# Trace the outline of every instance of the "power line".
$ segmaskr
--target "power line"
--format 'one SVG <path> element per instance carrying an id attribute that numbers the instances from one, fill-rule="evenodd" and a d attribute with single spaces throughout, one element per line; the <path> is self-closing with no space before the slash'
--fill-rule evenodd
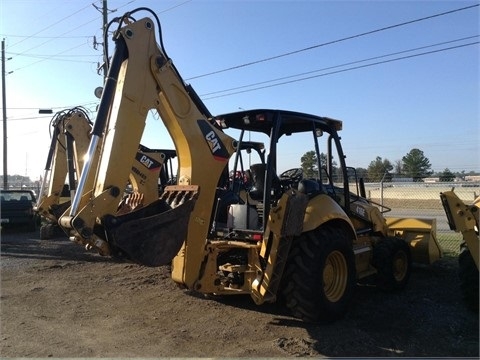
<path id="1" fill-rule="evenodd" d="M 98 105 L 98 101 L 90 101 L 92 102 L 87 102 L 80 105 L 61 106 L 51 107 L 51 109 L 55 112 L 56 110 L 69 109 L 76 107 L 81 107 L 85 108 L 92 107 Z M 34 119 L 47 119 L 50 117 L 46 116 L 40 116 L 36 115 L 34 116 L 10 117 L 7 118 L 8 122 L 17 121 L 22 121 Z M 38 107 L 34 108 L 6 108 L 9 110 L 33 110 L 38 111 Z"/>
<path id="2" fill-rule="evenodd" d="M 14 55 L 22 56 L 27 58 L 42 59 L 48 58 L 59 57 L 63 58 L 65 59 L 58 59 L 61 60 L 66 60 L 65 58 L 91 57 L 97 58 L 99 54 L 86 55 L 82 55 L 74 54 L 70 55 L 48 54 L 36 54 L 24 55 L 13 53 L 6 52 L 7 55 L 16 56 Z"/>
<path id="3" fill-rule="evenodd" d="M 29 56 L 26 53 L 54 40 L 69 38 L 64 36 L 65 35 L 93 22 L 98 20 L 98 18 L 94 18 L 71 29 L 57 36 L 53 37 L 43 37 L 48 40 L 41 43 L 22 52 L 16 54 L 16 56 Z M 36 61 L 16 69 L 15 71 L 21 70 L 28 67 L 39 63 L 46 60 L 52 60 L 73 62 L 82 63 L 90 63 L 94 64 L 97 62 L 74 60 L 76 61 L 68 60 L 60 60 L 53 58 L 65 52 L 74 49 L 72 48 L 58 53 L 54 55 L 45 56 L 42 60 Z M 24 39 L 10 46 L 10 48 L 26 40 L 34 37 L 38 34 L 50 28 L 75 15 L 89 7 L 89 5 L 69 15 L 64 17 L 60 20 L 35 33 L 32 35 L 24 37 Z M 160 12 L 161 13 L 167 12 L 192 1 L 193 0 L 187 0 L 181 3 L 170 7 Z M 136 1 L 137 0 L 131 0 L 111 11 L 116 11 Z M 81 36 L 79 38 L 89 38 L 92 36 Z M 97 55 L 90 55 L 93 56 L 99 56 Z M 80 45 L 76 47 L 83 46 Z"/>
<path id="4" fill-rule="evenodd" d="M 32 37 L 66 20 L 71 17 L 84 10 L 90 6 L 90 4 L 82 8 L 67 16 L 62 18 L 56 22 L 38 31 L 30 36 L 28 36 L 21 40 L 9 46 L 10 48 L 15 46 Z"/>
<path id="5" fill-rule="evenodd" d="M 70 36 L 66 37 L 56 36 L 48 36 L 22 35 L 2 34 L 0 34 L 0 37 L 11 38 L 25 38 L 34 39 L 53 39 L 51 40 L 60 39 L 71 39 L 84 38 L 88 38 L 91 36 Z"/>
<path id="6" fill-rule="evenodd" d="M 176 5 L 171 6 L 171 7 L 159 12 L 159 14 L 161 14 L 172 10 L 176 8 L 184 5 L 192 1 L 193 0 L 187 0 L 183 2 Z"/>
<path id="7" fill-rule="evenodd" d="M 262 86 L 251 89 L 233 92 L 227 94 L 208 97 L 202 100 L 207 100 L 234 95 L 236 94 L 254 91 L 269 88 L 288 84 L 307 80 L 319 77 L 336 74 L 349 71 L 356 70 L 364 68 L 407 59 L 422 56 L 441 52 L 460 48 L 475 45 L 479 43 L 479 41 L 469 43 L 450 47 L 416 54 L 400 57 L 388 60 L 381 61 L 363 65 L 351 67 L 346 69 L 338 70 L 294 80 L 285 81 L 280 83 L 270 85 Z"/>
<path id="8" fill-rule="evenodd" d="M 89 20 L 89 21 L 82 24 L 63 33 L 58 36 L 45 41 L 20 53 L 17 56 L 23 55 L 24 54 L 45 44 L 54 40 L 58 39 L 64 35 L 69 33 L 75 30 L 88 24 L 98 20 L 96 17 L 95 19 Z"/>
<path id="9" fill-rule="evenodd" d="M 195 79 L 229 71 L 253 65 L 264 62 L 273 60 L 307 51 L 321 47 L 357 38 L 388 30 L 395 28 L 438 17 L 480 6 L 477 4 L 473 5 L 448 11 L 400 23 L 365 32 L 335 40 L 330 41 L 300 49 L 274 56 L 250 62 L 219 70 L 191 77 L 185 80 L 189 81 Z"/>
<path id="10" fill-rule="evenodd" d="M 78 48 L 85 45 L 86 44 L 82 44 L 75 46 L 58 53 L 58 54 L 43 58 L 39 60 L 28 64 L 18 68 L 14 69 L 13 72 L 24 69 L 26 68 L 34 65 L 47 60 L 54 60 L 53 57 L 61 54 Z M 90 63 L 92 62 L 87 62 Z"/>
<path id="11" fill-rule="evenodd" d="M 27 54 L 29 55 L 18 53 L 6 52 L 7 55 L 14 56 L 20 56 L 30 58 L 49 58 L 58 56 L 61 57 L 94 57 L 98 57 L 98 55 L 96 54 L 88 54 L 82 55 L 74 54 L 68 55 L 48 54 Z"/>
<path id="12" fill-rule="evenodd" d="M 208 93 L 202 94 L 202 96 L 207 96 L 241 89 L 248 88 L 259 85 L 266 84 L 310 74 L 333 69 L 343 67 L 360 63 L 379 59 L 401 54 L 420 50 L 448 44 L 456 42 L 468 40 L 479 37 L 479 35 L 471 36 L 453 40 L 438 43 L 420 47 L 415 48 L 382 55 L 354 61 L 310 71 L 278 78 L 236 87 L 231 88 L 212 92 Z"/>

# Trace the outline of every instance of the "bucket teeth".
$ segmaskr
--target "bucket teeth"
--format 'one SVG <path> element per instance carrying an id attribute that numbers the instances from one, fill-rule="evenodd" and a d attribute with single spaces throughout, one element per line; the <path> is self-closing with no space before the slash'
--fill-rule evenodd
<path id="1" fill-rule="evenodd" d="M 119 206 L 119 208 L 116 214 L 118 216 L 128 213 L 140 208 L 141 207 L 143 207 L 144 203 L 143 204 L 144 198 L 144 194 L 142 193 L 137 192 L 133 192 L 126 197 Z"/>
<path id="2" fill-rule="evenodd" d="M 189 219 L 197 198 L 198 187 L 171 186 L 165 189 L 159 200 L 126 214 L 105 217 L 104 221 L 108 242 L 115 248 L 127 255 L 131 260 L 147 266 L 160 266 L 169 264 L 179 251 L 187 236 Z"/>

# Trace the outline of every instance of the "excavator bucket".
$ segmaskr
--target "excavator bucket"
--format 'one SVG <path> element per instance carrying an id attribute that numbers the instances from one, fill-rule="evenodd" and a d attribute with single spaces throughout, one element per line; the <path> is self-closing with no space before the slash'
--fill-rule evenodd
<path id="1" fill-rule="evenodd" d="M 64 214 L 71 205 L 71 201 L 67 199 L 67 201 L 57 204 L 53 204 L 49 207 L 48 211 L 50 215 L 52 215 L 55 220 L 55 221 L 60 218 L 62 214 Z"/>
<path id="2" fill-rule="evenodd" d="M 388 232 L 389 236 L 395 236 L 403 239 L 409 244 L 412 256 L 412 262 L 420 264 L 430 264 L 441 258 L 443 254 L 442 250 L 436 238 L 436 219 L 404 218 L 399 218 L 387 217 L 386 220 L 388 228 Z"/>
<path id="3" fill-rule="evenodd" d="M 125 254 L 132 260 L 143 265 L 155 267 L 156 266 L 168 265 L 177 254 L 186 238 L 189 219 L 197 198 L 198 186 L 167 186 L 160 198 L 149 205 L 123 215 L 115 216 L 109 216 L 104 219 L 105 229 L 108 242 Z"/>

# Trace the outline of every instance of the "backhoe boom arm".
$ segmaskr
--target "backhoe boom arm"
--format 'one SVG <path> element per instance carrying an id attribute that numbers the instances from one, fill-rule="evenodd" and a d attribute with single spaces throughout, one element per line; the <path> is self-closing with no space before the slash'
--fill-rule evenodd
<path id="1" fill-rule="evenodd" d="M 182 217 L 189 216 L 188 227 L 178 233 L 181 245 L 185 241 L 187 232 L 193 235 L 193 241 L 185 243 L 174 263 L 179 271 L 176 281 L 192 284 L 200 267 L 202 257 L 198 255 L 203 253 L 213 207 L 216 185 L 231 155 L 235 152 L 237 143 L 211 123 L 208 111 L 193 90 L 185 85 L 165 51 L 158 46 L 155 39 L 155 26 L 151 19 L 145 18 L 134 22 L 129 22 L 117 31 L 115 40 L 116 46 L 92 135 L 89 152 L 101 143 L 100 161 L 95 173 L 89 171 L 90 165 L 86 163 L 81 175 L 76 195 L 73 201 L 69 216 L 64 216 L 60 221 L 63 227 L 70 229 L 72 235 L 78 240 L 106 250 L 115 244 L 115 238 L 109 238 L 109 226 L 115 225 L 115 214 L 131 169 L 131 163 L 123 159 L 133 159 L 141 141 L 148 111 L 152 109 L 157 110 L 174 143 L 178 159 L 177 187 L 164 189 L 179 194 L 182 186 L 191 191 L 195 191 L 197 195 L 184 197 L 196 201 L 191 214 L 183 212 Z M 169 240 L 158 231 L 147 235 L 158 239 L 157 243 Z M 97 231 L 98 223 L 106 226 L 106 239 Z M 185 267 L 189 256 L 188 266 L 193 268 L 192 278 L 187 279 Z M 159 206 L 168 213 L 181 204 L 170 204 L 166 207 Z M 84 188 L 90 177 L 94 177 L 93 189 Z M 130 240 L 142 244 L 138 238 Z M 156 243 L 149 238 L 148 244 Z M 167 195 L 164 199 L 174 198 Z"/>

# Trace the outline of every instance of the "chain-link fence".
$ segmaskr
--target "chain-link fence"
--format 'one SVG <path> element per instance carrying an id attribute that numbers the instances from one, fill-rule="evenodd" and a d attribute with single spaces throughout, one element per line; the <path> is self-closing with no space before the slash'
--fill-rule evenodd
<path id="1" fill-rule="evenodd" d="M 374 202 L 392 209 L 384 214 L 385 216 L 400 217 L 431 218 L 435 218 L 437 226 L 437 237 L 442 248 L 445 253 L 449 253 L 458 254 L 462 235 L 451 230 L 448 225 L 447 220 L 440 198 L 440 193 L 445 191 L 454 190 L 458 197 L 467 204 L 472 204 L 475 198 L 480 195 L 480 182 L 425 183 L 397 183 L 388 182 L 383 183 L 365 183 L 366 197 Z"/>
<path id="2" fill-rule="evenodd" d="M 458 254 L 462 235 L 453 231 L 449 228 L 444 210 L 440 200 L 440 193 L 446 191 L 454 189 L 457 196 L 467 204 L 471 204 L 476 197 L 480 196 L 480 182 L 462 182 L 440 183 L 398 182 L 386 182 L 382 183 L 365 183 L 366 197 L 376 203 L 384 206 L 390 209 L 384 216 L 401 217 L 428 218 L 435 218 L 437 226 L 437 238 L 444 252 L 449 253 Z M 36 187 L 23 187 L 33 189 L 37 195 L 40 190 Z M 352 191 L 356 192 L 352 185 Z"/>

